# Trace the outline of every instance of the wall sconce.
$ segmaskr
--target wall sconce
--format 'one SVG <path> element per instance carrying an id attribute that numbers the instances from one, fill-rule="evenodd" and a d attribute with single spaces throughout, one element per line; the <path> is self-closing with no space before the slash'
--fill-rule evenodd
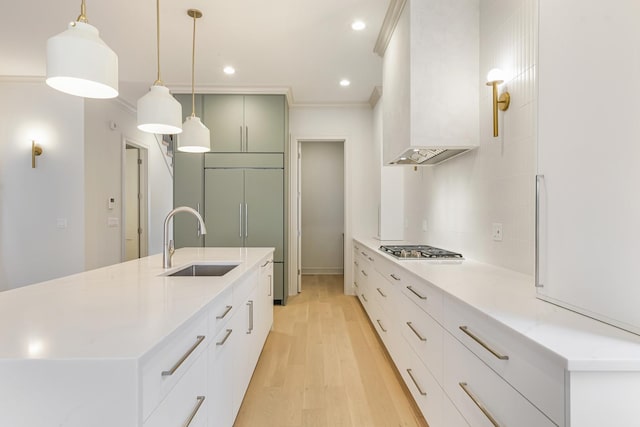
<path id="1" fill-rule="evenodd" d="M 36 156 L 40 156 L 43 152 L 42 146 L 38 145 L 35 141 L 32 141 L 32 148 L 31 152 L 32 156 L 32 168 L 36 168 Z"/>
<path id="2" fill-rule="evenodd" d="M 492 86 L 493 94 L 493 136 L 498 137 L 498 109 L 505 111 L 509 108 L 510 102 L 510 96 L 509 92 L 505 91 L 498 98 L 498 92 L 497 85 L 504 83 L 504 73 L 499 69 L 495 68 L 490 70 L 487 76 L 487 85 Z"/>

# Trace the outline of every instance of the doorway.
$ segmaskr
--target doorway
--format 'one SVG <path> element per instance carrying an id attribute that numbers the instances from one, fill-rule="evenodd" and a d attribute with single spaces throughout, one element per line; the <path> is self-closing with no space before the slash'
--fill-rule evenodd
<path id="1" fill-rule="evenodd" d="M 126 261 L 147 256 L 148 249 L 147 236 L 147 149 L 127 141 L 125 145 L 123 164 L 123 211 L 124 224 L 123 229 L 124 234 L 123 243 L 123 260 Z"/>
<path id="2" fill-rule="evenodd" d="M 300 141 L 298 148 L 298 253 L 299 272 L 298 279 L 298 292 L 301 292 L 301 275 L 344 275 L 344 224 L 345 214 L 344 141 Z"/>

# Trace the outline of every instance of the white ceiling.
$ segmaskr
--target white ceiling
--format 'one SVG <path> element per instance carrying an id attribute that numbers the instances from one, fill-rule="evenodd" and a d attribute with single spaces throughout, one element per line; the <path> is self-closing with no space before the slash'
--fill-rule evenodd
<path id="1" fill-rule="evenodd" d="M 390 0 L 160 0 L 162 80 L 176 92 L 190 92 L 192 19 L 185 12 L 191 8 L 200 9 L 204 15 L 197 23 L 196 58 L 196 91 L 290 92 L 292 104 L 350 104 L 367 102 L 375 86 L 381 85 L 382 60 L 372 51 Z M 87 15 L 90 23 L 98 28 L 102 39 L 118 54 L 121 98 L 133 103 L 146 92 L 156 77 L 155 0 L 87 0 Z M 36 0 L 30 1 L 0 0 L 0 76 L 42 76 L 46 75 L 45 46 L 47 38 L 63 31 L 68 23 L 76 18 L 79 12 L 80 0 Z M 366 21 L 367 29 L 355 33 L 349 25 L 356 18 Z M 234 76 L 226 76 L 221 69 L 230 63 L 238 70 Z M 338 85 L 343 77 L 353 82 L 350 87 L 344 88 Z"/>

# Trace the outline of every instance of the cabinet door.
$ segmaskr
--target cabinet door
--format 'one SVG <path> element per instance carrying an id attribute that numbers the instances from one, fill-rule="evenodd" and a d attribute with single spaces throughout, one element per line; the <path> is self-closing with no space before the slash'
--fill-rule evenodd
<path id="1" fill-rule="evenodd" d="M 245 151 L 250 152 L 284 152 L 285 134 L 285 97 L 281 95 L 248 95 L 244 97 L 245 113 Z"/>
<path id="2" fill-rule="evenodd" d="M 204 98 L 204 113 L 203 122 L 211 130 L 211 151 L 216 152 L 239 152 L 243 151 L 244 117 L 244 101 L 242 96 L 234 95 L 206 95 Z"/>
<path id="3" fill-rule="evenodd" d="M 274 261 L 283 261 L 284 210 L 283 169 L 246 169 L 245 174 L 245 222 L 247 226 L 245 230 L 245 247 L 275 247 Z"/>
<path id="4" fill-rule="evenodd" d="M 539 59 L 538 173 L 544 176 L 539 183 L 539 294 L 543 298 L 640 334 L 640 311 L 637 306 L 640 295 L 640 263 L 636 260 L 640 249 L 640 199 L 637 195 L 637 184 L 640 180 L 638 161 L 640 157 L 640 127 L 637 122 L 640 115 L 640 56 L 636 53 L 640 42 L 640 3 L 636 0 L 622 0 L 614 2 L 540 0 Z M 613 75 L 615 84 L 594 84 L 594 82 L 611 82 Z"/>
<path id="5" fill-rule="evenodd" d="M 243 247 L 243 233 L 244 220 L 240 219 L 244 217 L 244 189 L 243 170 L 239 169 L 205 169 L 205 222 L 207 229 L 207 233 L 205 237 L 205 247 Z"/>
<path id="6" fill-rule="evenodd" d="M 204 168 L 203 170 L 204 154 L 174 152 L 174 207 L 187 206 L 196 209 L 202 214 L 204 206 L 203 200 Z M 193 215 L 177 214 L 173 220 L 174 240 L 176 249 L 183 247 L 199 247 L 203 246 L 204 240 L 203 235 L 199 231 L 197 219 Z"/>
<path id="7" fill-rule="evenodd" d="M 231 319 L 224 329 L 220 331 L 209 346 L 208 393 L 211 398 L 209 410 L 209 427 L 231 427 L 234 421 L 233 404 L 233 393 L 234 385 L 232 368 L 240 331 L 234 328 L 233 319 Z"/>

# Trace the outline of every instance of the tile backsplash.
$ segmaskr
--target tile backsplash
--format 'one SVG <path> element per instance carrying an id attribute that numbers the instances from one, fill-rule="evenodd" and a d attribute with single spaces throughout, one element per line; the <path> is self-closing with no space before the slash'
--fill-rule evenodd
<path id="1" fill-rule="evenodd" d="M 469 258 L 529 274 L 533 274 L 534 254 L 534 220 L 536 153 L 536 96 L 537 0 L 480 0 L 480 74 L 478 82 L 480 93 L 480 112 L 479 147 L 473 151 L 433 167 L 407 168 L 405 172 L 405 214 L 407 218 L 406 238 L 461 252 Z M 500 92 L 507 90 L 511 93 L 511 104 L 507 112 L 500 112 L 499 137 L 493 138 L 492 130 L 491 88 L 485 84 L 487 72 L 492 68 L 500 68 L 505 72 L 506 80 L 500 87 Z M 493 241 L 492 234 L 492 223 L 500 223 L 503 227 L 503 241 Z"/>

